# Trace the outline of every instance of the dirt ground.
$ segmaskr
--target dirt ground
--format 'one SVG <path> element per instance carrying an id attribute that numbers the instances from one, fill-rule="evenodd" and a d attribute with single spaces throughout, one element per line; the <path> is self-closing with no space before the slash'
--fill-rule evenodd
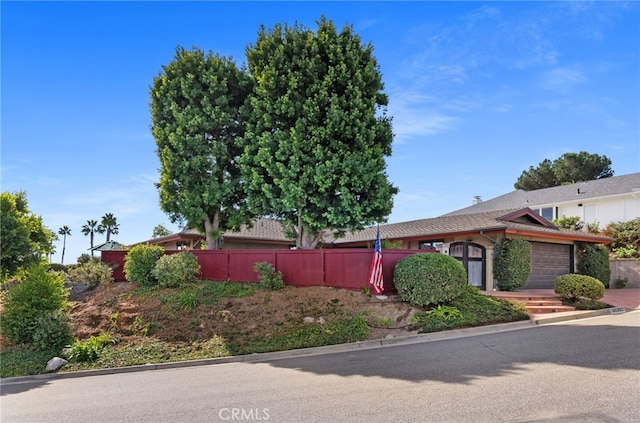
<path id="1" fill-rule="evenodd" d="M 371 333 L 370 340 L 401 336 L 409 333 L 409 319 L 418 309 L 398 300 L 397 296 L 390 295 L 384 300 L 356 291 L 324 287 L 307 287 L 303 288 L 287 287 L 279 291 L 258 290 L 251 296 L 239 298 L 221 298 L 217 304 L 202 303 L 196 308 L 178 307 L 166 298 L 176 295 L 176 290 L 154 290 L 142 295 L 133 295 L 136 286 L 127 282 L 117 282 L 72 296 L 73 305 L 71 313 L 75 337 L 82 340 L 107 330 L 117 335 L 122 340 L 143 335 L 176 342 L 205 340 L 217 335 L 232 332 L 236 333 L 269 334 L 292 323 L 298 324 L 306 318 L 314 324 L 323 324 L 339 317 L 342 312 L 363 313 L 369 322 Z"/>

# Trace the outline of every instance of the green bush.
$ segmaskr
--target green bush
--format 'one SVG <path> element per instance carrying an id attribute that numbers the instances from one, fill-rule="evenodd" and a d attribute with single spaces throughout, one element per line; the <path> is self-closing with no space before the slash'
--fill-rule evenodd
<path id="1" fill-rule="evenodd" d="M 579 231 L 584 228 L 584 224 L 578 216 L 573 216 L 569 217 L 563 216 L 563 217 L 552 221 L 552 224 L 560 228 L 564 228 Z"/>
<path id="2" fill-rule="evenodd" d="M 68 271 L 68 267 L 66 265 L 58 263 L 52 263 L 48 264 L 48 270 L 52 271 L 61 272 L 66 272 Z"/>
<path id="3" fill-rule="evenodd" d="M 278 290 L 283 288 L 284 286 L 283 276 L 281 272 L 275 270 L 271 264 L 267 262 L 258 262 L 254 264 L 254 270 L 258 275 L 260 287 L 264 289 L 273 290 Z"/>
<path id="4" fill-rule="evenodd" d="M 604 286 L 599 280 L 587 275 L 571 274 L 567 274 L 556 277 L 554 284 L 554 292 L 563 298 L 573 301 L 583 298 L 587 298 L 593 300 L 598 300 L 604 296 Z"/>
<path id="5" fill-rule="evenodd" d="M 70 344 L 73 340 L 73 334 L 68 314 L 60 310 L 55 311 L 51 311 L 36 317 L 33 326 L 32 346 L 39 351 L 50 351 L 56 354 L 60 353 L 64 347 Z"/>
<path id="6" fill-rule="evenodd" d="M 195 255 L 188 252 L 182 252 L 163 256 L 157 261 L 153 271 L 153 276 L 157 279 L 159 287 L 171 288 L 179 286 L 183 284 L 192 283 L 196 281 L 200 271 L 200 266 Z"/>
<path id="7" fill-rule="evenodd" d="M 40 264 L 29 268 L 23 281 L 10 288 L 6 294 L 3 312 L 0 319 L 0 327 L 5 338 L 15 344 L 32 343 L 37 319 L 41 316 L 51 312 L 63 311 L 66 307 L 69 293 L 65 288 L 63 279 L 59 274 L 47 271 L 45 267 Z"/>
<path id="8" fill-rule="evenodd" d="M 604 246 L 587 243 L 580 243 L 578 246 L 577 259 L 578 257 L 577 270 L 578 274 L 590 276 L 598 280 L 608 289 L 611 273 L 609 263 L 609 256 L 608 251 Z"/>
<path id="9" fill-rule="evenodd" d="M 151 245 L 135 245 L 127 254 L 125 258 L 124 270 L 127 280 L 131 282 L 147 286 L 152 286 L 157 284 L 157 280 L 153 272 L 157 262 L 164 254 L 164 247 Z"/>
<path id="10" fill-rule="evenodd" d="M 494 261 L 494 276 L 497 281 L 497 286 L 500 291 L 514 291 L 523 287 L 526 283 L 530 274 L 531 262 L 531 244 L 527 241 L 519 239 L 502 239 L 496 246 Z"/>
<path id="11" fill-rule="evenodd" d="M 467 285 L 467 276 L 466 271 L 461 263 L 453 257 L 437 253 L 423 253 L 412 255 L 404 258 L 397 263 L 394 272 L 394 283 L 399 295 L 400 299 L 418 306 L 436 305 L 450 301 L 462 294 L 465 290 Z"/>
<path id="12" fill-rule="evenodd" d="M 77 266 L 71 269 L 66 277 L 67 281 L 72 282 L 81 282 L 87 285 L 90 290 L 98 286 L 99 284 L 108 285 L 114 281 L 111 268 L 107 265 L 98 261 L 91 260 L 87 262 Z"/>
<path id="13" fill-rule="evenodd" d="M 70 361 L 79 362 L 93 362 L 97 360 L 104 346 L 110 343 L 114 343 L 114 341 L 109 334 L 104 332 L 97 336 L 92 336 L 85 341 L 76 340 L 66 351 L 65 355 Z"/>
<path id="14" fill-rule="evenodd" d="M 77 263 L 80 265 L 87 263 L 93 260 L 93 259 L 90 254 L 84 253 L 77 258 Z"/>
<path id="15" fill-rule="evenodd" d="M 629 254 L 636 253 L 630 257 L 640 257 L 640 217 L 624 222 L 612 223 L 606 226 L 603 235 L 613 238 L 613 241 L 607 246 L 612 252 L 617 250 Z"/>
<path id="16" fill-rule="evenodd" d="M 413 328 L 423 333 L 490 324 L 504 323 L 515 321 L 528 320 L 529 316 L 524 304 L 481 294 L 477 288 L 468 285 L 463 293 L 445 306 L 439 306 L 430 310 L 417 312 L 411 319 Z"/>

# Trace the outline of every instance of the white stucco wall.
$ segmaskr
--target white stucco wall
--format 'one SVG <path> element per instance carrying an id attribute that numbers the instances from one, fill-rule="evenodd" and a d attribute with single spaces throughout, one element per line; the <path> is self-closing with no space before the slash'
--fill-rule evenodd
<path id="1" fill-rule="evenodd" d="M 602 230 L 607 224 L 628 221 L 640 217 L 640 193 L 624 197 L 604 198 L 593 200 L 588 200 L 572 203 L 566 203 L 558 206 L 558 218 L 564 217 L 579 216 L 581 220 L 587 224 L 598 222 Z"/>

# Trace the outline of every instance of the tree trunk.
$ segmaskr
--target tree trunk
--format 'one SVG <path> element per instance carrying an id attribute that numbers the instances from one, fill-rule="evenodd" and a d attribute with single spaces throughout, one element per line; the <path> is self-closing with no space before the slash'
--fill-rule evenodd
<path id="1" fill-rule="evenodd" d="M 206 247 L 207 250 L 215 250 L 219 249 L 220 245 L 220 237 L 221 236 L 217 235 L 219 227 L 220 221 L 220 211 L 215 211 L 212 221 L 207 215 L 204 220 L 205 231 Z"/>
<path id="2" fill-rule="evenodd" d="M 94 255 L 94 251 L 93 249 L 94 243 L 94 234 L 93 229 L 90 233 L 90 246 L 91 256 L 93 259 Z"/>
<path id="3" fill-rule="evenodd" d="M 64 264 L 64 257 L 66 245 L 66 234 L 63 238 L 63 247 L 61 259 L 61 264 Z"/>
<path id="4" fill-rule="evenodd" d="M 308 231 L 305 227 L 300 216 L 298 216 L 298 224 L 296 228 L 297 237 L 296 240 L 296 247 L 302 249 L 315 249 L 318 242 L 320 238 L 321 234 L 314 234 Z"/>

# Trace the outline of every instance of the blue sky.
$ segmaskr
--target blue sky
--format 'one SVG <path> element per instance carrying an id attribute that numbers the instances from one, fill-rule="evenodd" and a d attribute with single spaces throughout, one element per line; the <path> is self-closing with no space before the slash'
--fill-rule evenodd
<path id="1" fill-rule="evenodd" d="M 89 247 L 89 239 L 81 233 L 82 224 L 110 212 L 117 216 L 121 232 L 113 238 L 125 244 L 147 240 L 158 223 L 178 231 L 159 207 L 156 187 L 159 164 L 150 130 L 149 89 L 153 79 L 173 57 L 177 46 L 207 50 L 245 62 L 245 47 L 256 40 L 259 27 L 298 22 L 312 29 L 322 13 L 339 27 L 349 23 L 364 42 L 371 42 L 383 76 L 395 133 L 392 156 L 387 159 L 389 178 L 399 189 L 389 221 L 395 222 L 433 217 L 470 205 L 474 194 L 487 199 L 510 192 L 521 171 L 568 152 L 586 151 L 610 157 L 616 176 L 640 171 L 640 4 L 631 2 L 130 2 L 1 2 L 1 191 L 26 190 L 31 211 L 42 216 L 46 225 L 54 231 L 67 224 L 73 232 L 67 240 L 65 263 L 71 263 Z M 59 262 L 63 244 L 60 240 L 53 261 Z M 104 235 L 97 235 L 96 244 L 104 241 Z"/>

